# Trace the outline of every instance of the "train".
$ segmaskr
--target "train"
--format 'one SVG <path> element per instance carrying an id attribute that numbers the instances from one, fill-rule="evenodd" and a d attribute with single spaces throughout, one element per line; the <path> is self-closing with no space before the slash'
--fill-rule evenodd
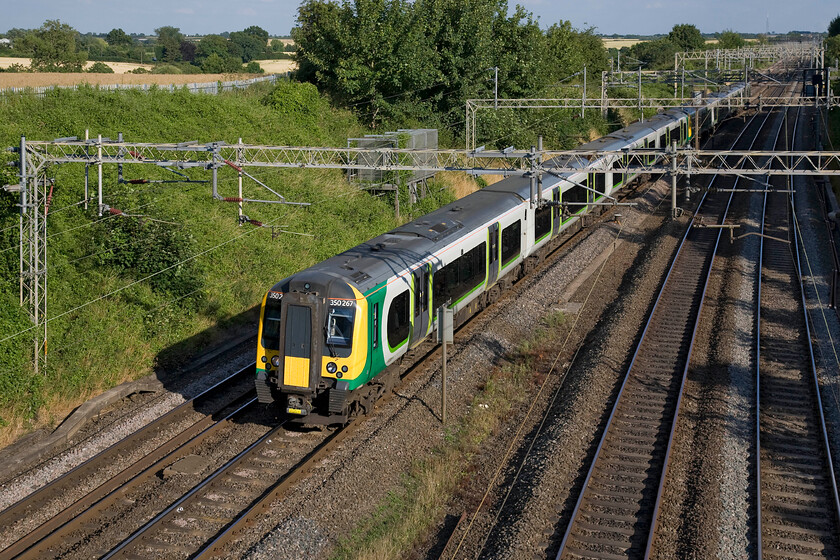
<path id="1" fill-rule="evenodd" d="M 258 401 L 276 406 L 299 422 L 314 425 L 345 424 L 357 415 L 367 413 L 379 397 L 392 389 L 399 378 L 399 363 L 405 354 L 436 334 L 438 308 L 444 304 L 453 310 L 456 327 L 498 299 L 504 290 L 533 270 L 542 258 L 599 215 L 605 206 L 596 204 L 638 178 L 618 170 L 633 163 L 624 156 L 603 157 L 590 165 L 616 173 L 577 172 L 544 174 L 541 203 L 531 205 L 531 179 L 511 176 L 277 282 L 266 292 L 260 308 L 255 379 Z M 746 85 L 737 83 L 711 94 L 696 106 L 667 110 L 581 146 L 581 150 L 617 151 L 630 148 L 662 148 L 674 142 L 685 145 L 726 118 L 732 110 L 726 99 L 741 95 Z"/>

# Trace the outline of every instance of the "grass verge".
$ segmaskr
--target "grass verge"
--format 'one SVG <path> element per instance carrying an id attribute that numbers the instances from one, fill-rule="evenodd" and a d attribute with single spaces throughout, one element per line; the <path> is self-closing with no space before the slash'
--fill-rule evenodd
<path id="1" fill-rule="evenodd" d="M 556 311 L 543 319 L 541 325 L 510 357 L 510 362 L 494 371 L 482 389 L 471 401 L 467 413 L 448 429 L 444 442 L 426 459 L 416 461 L 404 476 L 400 486 L 388 494 L 372 515 L 362 521 L 353 534 L 341 542 L 331 558 L 335 560 L 380 560 L 406 557 L 418 542 L 422 541 L 445 514 L 447 504 L 455 497 L 483 443 L 501 427 L 514 408 L 524 406 L 531 397 L 535 386 L 541 383 L 550 367 L 555 353 L 552 349 L 565 335 L 566 316 Z"/>

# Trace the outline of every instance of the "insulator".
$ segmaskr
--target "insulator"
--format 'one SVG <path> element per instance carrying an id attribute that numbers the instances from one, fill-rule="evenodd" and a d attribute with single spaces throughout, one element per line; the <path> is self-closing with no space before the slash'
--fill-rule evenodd
<path id="1" fill-rule="evenodd" d="M 222 201 L 227 202 L 243 202 L 243 198 L 235 197 L 225 197 L 227 198 L 223 198 Z"/>
<path id="2" fill-rule="evenodd" d="M 258 227 L 262 227 L 263 225 L 263 223 L 257 220 L 247 220 L 249 223 L 253 225 Z"/>
<path id="3" fill-rule="evenodd" d="M 108 211 L 110 214 L 115 215 L 121 215 L 124 213 L 120 210 L 115 208 L 109 208 Z"/>
<path id="4" fill-rule="evenodd" d="M 131 180 L 123 181 L 129 184 L 144 184 L 149 183 L 149 180 L 145 179 L 135 179 Z"/>
<path id="5" fill-rule="evenodd" d="M 53 186 L 51 186 L 50 189 L 49 193 L 46 200 L 45 207 L 45 216 L 47 215 L 52 201 L 53 195 Z"/>
<path id="6" fill-rule="evenodd" d="M 137 159 L 141 160 L 145 158 L 140 154 L 134 151 L 130 151 L 130 149 L 128 152 L 129 154 Z"/>
<path id="7" fill-rule="evenodd" d="M 238 166 L 232 162 L 228 160 L 224 160 L 224 163 L 231 167 L 240 172 L 242 171 L 242 168 Z"/>

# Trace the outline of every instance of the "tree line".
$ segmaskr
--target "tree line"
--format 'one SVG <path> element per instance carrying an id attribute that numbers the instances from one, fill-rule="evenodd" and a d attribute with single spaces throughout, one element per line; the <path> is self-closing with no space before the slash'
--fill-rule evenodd
<path id="1" fill-rule="evenodd" d="M 39 29 L 12 29 L 3 35 L 12 43 L 5 54 L 29 57 L 32 61 L 29 69 L 19 65 L 12 70 L 23 71 L 80 72 L 87 61 L 133 62 L 158 65 L 158 71 L 193 73 L 251 72 L 262 73 L 257 60 L 291 57 L 287 46 L 277 39 L 269 41 L 269 33 L 258 26 L 251 26 L 241 31 L 205 36 L 198 40 L 189 40 L 177 27 L 165 26 L 155 29 L 156 37 L 141 37 L 129 35 L 122 28 L 116 28 L 105 34 L 81 34 L 69 25 L 56 20 L 47 20 Z M 110 70 L 105 64 L 93 66 L 100 71 Z"/>
<path id="2" fill-rule="evenodd" d="M 734 49 L 748 46 L 746 39 L 749 35 L 743 35 L 730 29 L 714 34 L 715 43 L 706 43 L 706 38 L 695 25 L 687 24 L 680 24 L 674 26 L 668 35 L 651 40 L 639 42 L 630 47 L 625 47 L 619 50 L 610 49 L 611 58 L 619 59 L 628 63 L 622 67 L 636 69 L 641 66 L 645 69 L 673 69 L 675 54 L 679 52 L 712 49 Z M 791 32 L 784 35 L 771 38 L 764 34 L 755 34 L 754 38 L 758 44 L 767 44 L 773 41 L 793 41 L 802 40 L 802 32 Z M 832 34 L 829 26 L 829 39 L 826 43 L 827 53 L 831 50 L 830 38 Z"/>
<path id="3" fill-rule="evenodd" d="M 315 84 L 339 104 L 354 108 L 368 124 L 375 126 L 384 121 L 410 122 L 435 120 L 442 126 L 463 125 L 465 99 L 493 97 L 496 87 L 499 98 L 535 97 L 587 67 L 593 76 L 608 68 L 608 58 L 602 42 L 593 29 L 575 30 L 567 20 L 541 30 L 538 19 L 519 5 L 509 14 L 507 0 L 342 0 L 305 0 L 299 8 L 297 24 L 291 33 L 296 46 L 297 78 Z"/>

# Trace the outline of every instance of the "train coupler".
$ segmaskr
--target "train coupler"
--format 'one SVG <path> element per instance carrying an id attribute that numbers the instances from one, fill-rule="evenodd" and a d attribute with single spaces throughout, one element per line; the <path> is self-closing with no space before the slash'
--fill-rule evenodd
<path id="1" fill-rule="evenodd" d="M 286 411 L 289 414 L 293 414 L 299 416 L 306 416 L 311 412 L 312 406 L 308 399 L 298 395 L 288 395 Z"/>

